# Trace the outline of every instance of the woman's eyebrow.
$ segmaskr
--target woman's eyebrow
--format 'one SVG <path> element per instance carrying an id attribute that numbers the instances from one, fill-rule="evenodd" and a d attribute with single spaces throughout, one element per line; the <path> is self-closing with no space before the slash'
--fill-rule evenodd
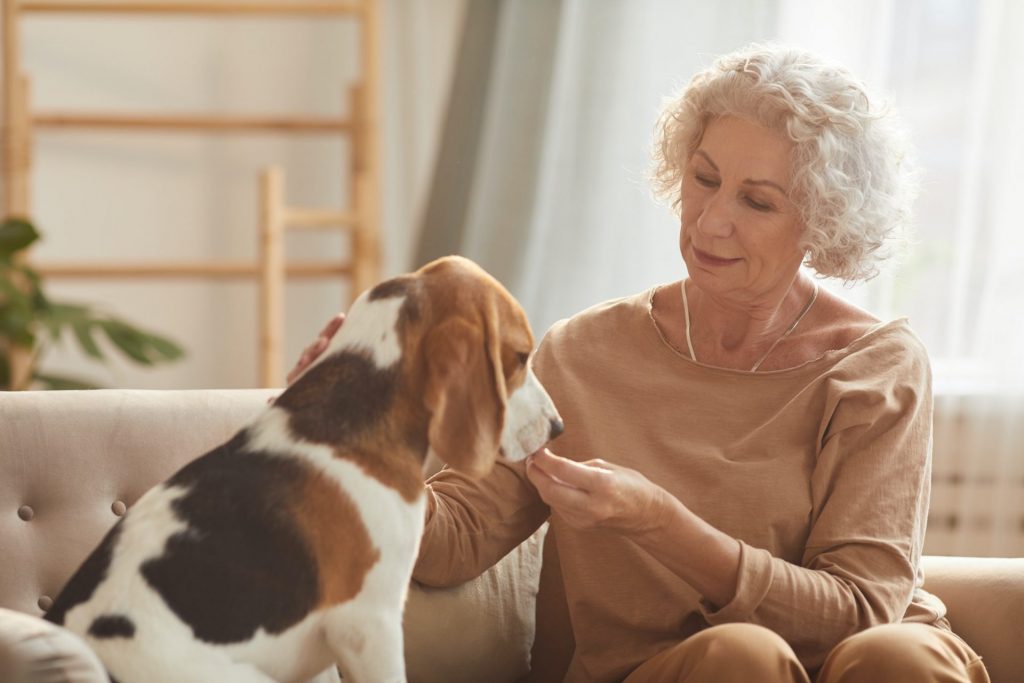
<path id="1" fill-rule="evenodd" d="M 788 191 L 773 181 L 769 180 L 744 179 L 743 184 L 759 186 L 768 186 L 774 188 L 784 195 L 788 196 Z"/>
<path id="2" fill-rule="evenodd" d="M 771 180 L 763 179 L 752 179 L 748 178 L 743 180 L 743 184 L 759 186 L 766 186 L 773 187 L 784 195 L 788 197 L 788 191 L 777 183 Z M 720 173 L 720 170 L 708 154 L 703 149 L 699 149 L 694 152 L 695 155 L 701 155 L 714 170 L 714 171 Z"/>

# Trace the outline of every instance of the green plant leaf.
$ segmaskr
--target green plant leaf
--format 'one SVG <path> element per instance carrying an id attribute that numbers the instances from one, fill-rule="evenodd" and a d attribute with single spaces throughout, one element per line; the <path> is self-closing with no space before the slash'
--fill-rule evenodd
<path id="1" fill-rule="evenodd" d="M 96 320 L 99 317 L 87 307 L 75 304 L 59 303 L 51 303 L 48 306 L 45 312 L 45 317 L 48 322 L 60 327 L 73 325 Z"/>
<path id="2" fill-rule="evenodd" d="M 60 342 L 64 327 L 70 327 L 74 330 L 75 326 L 86 324 L 90 321 L 91 316 L 89 310 L 85 307 L 77 305 L 46 302 L 46 307 L 42 309 L 37 308 L 37 316 L 54 342 Z M 90 349 L 83 346 L 88 354 Z"/>
<path id="3" fill-rule="evenodd" d="M 161 361 L 171 361 L 181 359 L 184 355 L 184 349 L 176 343 L 168 338 L 158 335 L 150 333 L 143 333 L 146 343 L 150 346 L 157 356 L 156 360 Z"/>
<path id="4" fill-rule="evenodd" d="M 96 360 L 105 360 L 104 351 L 96 341 L 94 333 L 97 328 L 107 337 L 116 349 L 134 361 L 144 365 L 176 360 L 184 355 L 183 348 L 168 338 L 139 329 L 119 319 L 99 314 L 86 306 L 63 303 L 51 303 L 42 321 L 46 326 L 48 332 L 55 341 L 59 339 L 62 329 L 70 327 L 77 342 L 87 355 Z"/>
<path id="5" fill-rule="evenodd" d="M 100 328 L 104 331 L 111 342 L 122 352 L 133 360 L 143 365 L 150 366 L 154 362 L 147 353 L 147 348 L 144 340 L 137 330 L 115 319 L 107 319 L 96 321 Z"/>
<path id="6" fill-rule="evenodd" d="M 89 357 L 101 361 L 105 360 L 102 352 L 92 336 L 94 321 L 86 319 L 80 319 L 71 322 L 71 326 L 78 344 Z"/>
<path id="7" fill-rule="evenodd" d="M 19 268 L 30 285 L 30 296 L 36 310 L 41 311 L 47 311 L 51 308 L 51 304 L 43 292 L 41 276 L 35 271 L 27 266 L 20 266 Z"/>
<path id="8" fill-rule="evenodd" d="M 32 325 L 34 318 L 31 310 L 23 301 L 13 300 L 0 307 L 0 336 L 19 346 L 30 347 L 34 345 L 36 337 L 32 329 Z"/>
<path id="9" fill-rule="evenodd" d="M 39 239 L 40 235 L 31 222 L 21 218 L 9 218 L 0 223 L 0 259 L 9 262 L 15 253 L 27 247 Z"/>
<path id="10" fill-rule="evenodd" d="M 51 301 L 44 293 L 43 281 L 39 274 L 26 264 L 15 262 L 15 255 L 41 237 L 30 221 L 20 218 L 10 218 L 0 223 L 0 389 L 9 388 L 11 371 L 11 355 L 15 346 L 34 352 L 33 363 L 38 363 L 42 341 L 60 342 L 64 329 L 70 329 L 76 342 L 91 360 L 104 361 L 109 351 L 97 342 L 96 330 L 106 336 L 115 349 L 137 363 L 148 366 L 158 362 L 178 360 L 185 351 L 171 339 L 135 327 L 125 322 L 96 311 L 88 306 Z M 78 388 L 94 388 L 93 384 L 76 379 L 34 372 L 33 377 L 46 387 L 55 389 Z"/>
<path id="11" fill-rule="evenodd" d="M 119 349 L 131 358 L 144 365 L 151 365 L 156 363 L 176 360 L 184 356 L 184 350 L 178 344 L 166 337 L 139 329 L 114 317 L 95 321 Z"/>
<path id="12" fill-rule="evenodd" d="M 48 390 L 81 390 L 96 389 L 100 387 L 93 383 L 75 378 L 36 372 L 33 375 L 33 379 L 41 384 Z"/>
<path id="13" fill-rule="evenodd" d="M 15 269 L 8 267 L 0 267 L 0 303 L 15 305 L 27 309 L 31 309 L 31 295 L 25 291 L 22 287 L 18 286 L 12 278 L 12 273 Z"/>

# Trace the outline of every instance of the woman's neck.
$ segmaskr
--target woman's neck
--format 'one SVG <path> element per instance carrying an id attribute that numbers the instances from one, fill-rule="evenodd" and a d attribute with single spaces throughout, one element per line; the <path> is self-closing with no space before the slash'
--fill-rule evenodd
<path id="1" fill-rule="evenodd" d="M 747 369 L 786 332 L 806 307 L 814 290 L 814 284 L 797 273 L 792 279 L 765 293 L 746 299 L 702 290 L 691 280 L 685 282 L 689 313 L 689 333 L 695 357 L 705 363 Z"/>

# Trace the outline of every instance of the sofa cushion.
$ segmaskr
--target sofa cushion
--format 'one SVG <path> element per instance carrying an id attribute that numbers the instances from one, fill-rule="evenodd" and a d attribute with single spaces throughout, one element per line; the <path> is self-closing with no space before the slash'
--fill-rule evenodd
<path id="1" fill-rule="evenodd" d="M 405 613 L 405 647 L 409 683 L 467 683 L 515 681 L 528 673 L 535 626 L 535 605 L 539 581 L 543 540 L 547 530 L 545 526 L 478 578 L 453 588 L 432 588 L 412 582 Z"/>
<path id="2" fill-rule="evenodd" d="M 143 493 L 188 462 L 227 439 L 266 405 L 266 399 L 274 392 L 259 390 L 146 391 L 142 389 L 56 392 L 17 392 L 0 395 L 0 486 L 0 544 L 5 559 L 0 564 L 0 606 L 39 616 L 104 534 Z"/>
<path id="3" fill-rule="evenodd" d="M 1024 667 L 1024 558 L 992 558 L 928 556 L 922 558 L 926 590 L 934 594 L 944 602 L 948 610 L 947 616 L 954 631 L 980 655 L 994 683 L 1012 683 L 1020 681 Z"/>

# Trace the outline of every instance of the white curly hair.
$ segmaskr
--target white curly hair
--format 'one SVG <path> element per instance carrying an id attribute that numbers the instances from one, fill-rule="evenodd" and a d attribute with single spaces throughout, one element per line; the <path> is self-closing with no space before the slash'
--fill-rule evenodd
<path id="1" fill-rule="evenodd" d="M 681 182 L 685 165 L 698 146 L 709 122 L 726 114 L 747 119 L 789 138 L 793 143 L 791 198 L 799 208 L 805 228 L 803 237 L 804 263 L 822 276 L 839 278 L 847 283 L 871 279 L 909 231 L 912 206 L 918 181 L 904 133 L 894 110 L 876 100 L 847 70 L 806 51 L 772 43 L 752 44 L 717 59 L 709 68 L 697 73 L 680 93 L 666 102 L 656 127 L 653 180 L 655 194 L 670 201 L 677 213 L 681 208 Z"/>

